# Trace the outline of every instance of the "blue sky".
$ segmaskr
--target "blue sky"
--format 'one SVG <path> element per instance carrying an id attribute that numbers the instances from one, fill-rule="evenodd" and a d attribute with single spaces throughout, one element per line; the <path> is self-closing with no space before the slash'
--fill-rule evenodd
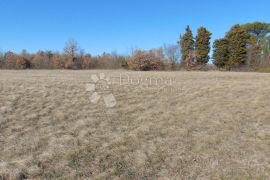
<path id="1" fill-rule="evenodd" d="M 131 48 L 137 48 L 148 49 L 160 46 L 165 43 L 176 43 L 180 34 L 184 32 L 186 25 L 190 24 L 195 35 L 197 28 L 203 25 L 209 29 L 213 34 L 213 39 L 223 37 L 232 25 L 236 23 L 243 23 L 257 21 L 261 21 L 270 22 L 270 0 L 225 0 L 221 1 L 215 0 L 194 0 L 192 1 L 170 0 L 66 0 L 0 0 L 0 16 L 1 20 L 0 31 L 0 50 L 4 51 L 11 50 L 17 52 L 26 49 L 31 52 L 35 52 L 40 49 L 47 50 L 62 51 L 66 41 L 71 38 L 77 40 L 81 48 L 94 55 L 104 52 L 109 52 L 116 51 L 122 54 L 129 53 Z"/>

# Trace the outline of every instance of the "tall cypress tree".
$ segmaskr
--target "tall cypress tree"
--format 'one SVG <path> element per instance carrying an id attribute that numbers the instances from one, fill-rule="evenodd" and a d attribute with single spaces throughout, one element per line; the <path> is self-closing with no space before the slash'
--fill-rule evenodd
<path id="1" fill-rule="evenodd" d="M 228 40 L 229 44 L 229 50 L 230 54 L 228 64 L 227 62 L 227 66 L 230 68 L 237 67 L 244 64 L 247 58 L 247 44 L 248 34 L 242 29 L 240 25 L 234 25 L 228 33 L 227 32 L 226 39 Z"/>
<path id="2" fill-rule="evenodd" d="M 204 27 L 200 27 L 198 30 L 196 38 L 195 48 L 196 52 L 196 57 L 198 65 L 199 64 L 207 64 L 210 58 L 209 56 L 210 48 L 210 42 L 211 36 L 212 34 Z"/>
<path id="3" fill-rule="evenodd" d="M 192 32 L 189 26 L 187 26 L 185 34 L 181 37 L 180 42 L 182 57 L 182 63 L 185 64 L 186 64 L 187 59 L 192 52 L 193 54 L 194 48 L 194 40 Z"/>
<path id="4" fill-rule="evenodd" d="M 213 54 L 214 64 L 219 68 L 224 68 L 226 66 L 229 59 L 229 44 L 227 39 L 223 38 L 224 39 L 219 39 L 215 40 L 213 48 L 214 48 Z"/>

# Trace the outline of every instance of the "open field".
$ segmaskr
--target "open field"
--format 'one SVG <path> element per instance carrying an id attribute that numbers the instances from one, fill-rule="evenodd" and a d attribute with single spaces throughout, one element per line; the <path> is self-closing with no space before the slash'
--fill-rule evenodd
<path id="1" fill-rule="evenodd" d="M 270 179 L 270 75 L 255 73 L 205 72 L 145 72 L 111 71 L 38 71 L 0 71 L 0 179 L 81 179 L 217 179 Z M 94 93 L 89 90 L 92 86 L 87 83 L 94 84 L 91 75 L 105 73 L 110 79 L 110 89 L 103 91 L 104 83 L 96 82 L 96 90 L 101 96 L 111 92 L 117 103 L 110 102 L 111 108 L 107 107 L 102 98 L 97 102 L 92 102 Z"/>

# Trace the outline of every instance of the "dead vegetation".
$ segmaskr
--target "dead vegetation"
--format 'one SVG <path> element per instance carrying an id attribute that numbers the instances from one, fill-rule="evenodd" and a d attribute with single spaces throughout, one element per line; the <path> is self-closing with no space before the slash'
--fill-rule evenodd
<path id="1" fill-rule="evenodd" d="M 213 72 L 145 72 L 111 71 L 41 71 L 0 71 L 0 146 L 0 179 L 80 179 L 199 179 L 270 179 L 270 93 L 270 78 L 269 74 L 247 73 Z M 112 91 L 117 101 L 117 106 L 107 109 L 101 100 L 99 104 L 92 104 L 89 99 L 91 94 L 85 90 L 85 84 L 89 82 L 92 74 L 97 74 L 104 72 L 112 79 Z M 137 78 L 160 78 L 175 79 L 171 85 L 164 83 L 150 85 L 146 83 L 136 84 Z M 120 85 L 119 80 L 120 74 L 133 80 Z"/>

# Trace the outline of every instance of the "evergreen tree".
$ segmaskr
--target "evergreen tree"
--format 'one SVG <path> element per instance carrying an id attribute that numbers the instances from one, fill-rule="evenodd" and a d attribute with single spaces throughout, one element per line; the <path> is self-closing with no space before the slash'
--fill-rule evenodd
<path id="1" fill-rule="evenodd" d="M 249 35 L 248 40 L 248 53 L 247 64 L 253 67 L 256 67 L 263 64 L 264 56 L 267 52 L 266 48 L 267 46 L 267 38 L 269 37 L 270 29 L 270 25 L 269 23 L 259 22 L 255 22 L 253 23 L 249 23 L 242 25 L 241 24 L 242 29 L 246 31 Z"/>
<path id="2" fill-rule="evenodd" d="M 247 58 L 247 44 L 248 34 L 242 29 L 240 25 L 234 25 L 228 33 L 227 32 L 226 39 L 228 40 L 229 44 L 229 53 L 230 51 L 229 60 L 227 64 L 227 65 L 229 68 L 238 67 L 244 64 Z"/>
<path id="3" fill-rule="evenodd" d="M 194 40 L 192 32 L 189 26 L 187 26 L 185 34 L 181 37 L 180 42 L 182 58 L 182 63 L 185 64 L 186 64 L 187 59 L 189 56 L 189 55 L 193 53 L 194 49 Z"/>
<path id="4" fill-rule="evenodd" d="M 214 64 L 219 68 L 224 68 L 226 65 L 229 59 L 229 45 L 228 41 L 224 38 L 223 39 L 219 39 L 215 40 L 213 48 L 214 48 L 213 54 Z"/>
<path id="5" fill-rule="evenodd" d="M 204 27 L 200 27 L 198 30 L 196 40 L 195 48 L 196 52 L 196 57 L 198 65 L 199 64 L 207 64 L 210 58 L 209 56 L 210 48 L 210 42 L 211 36 L 212 34 Z"/>

